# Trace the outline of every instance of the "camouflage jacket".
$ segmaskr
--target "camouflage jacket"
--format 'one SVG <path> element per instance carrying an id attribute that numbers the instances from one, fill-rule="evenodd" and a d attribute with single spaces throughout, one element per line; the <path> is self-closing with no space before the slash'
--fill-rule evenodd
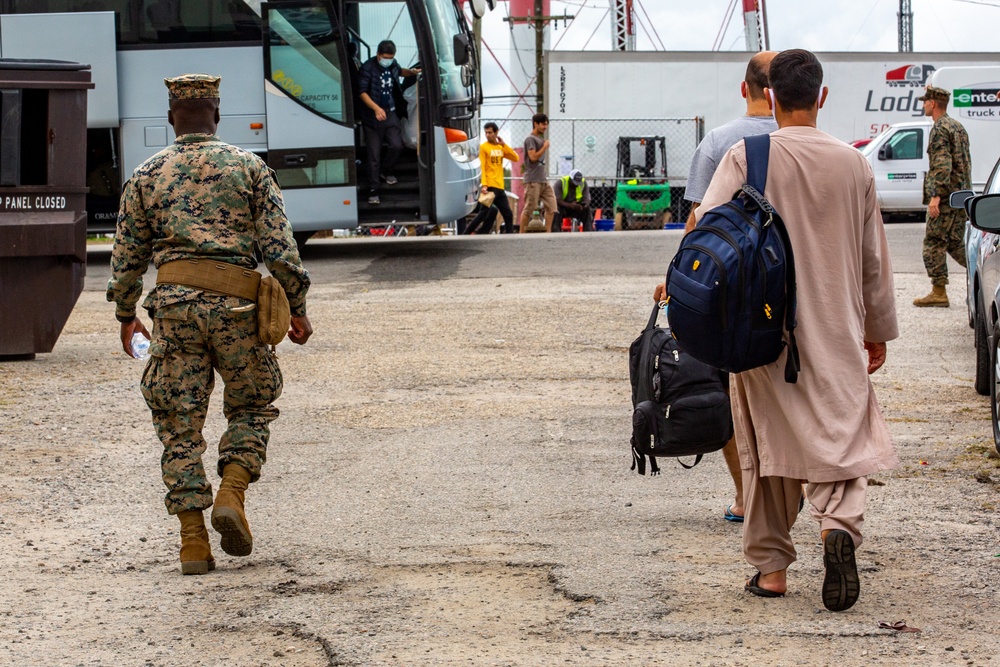
<path id="1" fill-rule="evenodd" d="M 971 162 L 968 135 L 962 124 L 945 114 L 936 120 L 930 132 L 927 152 L 929 160 L 929 169 L 924 179 L 923 196 L 923 204 L 927 205 L 934 196 L 940 197 L 942 205 L 947 206 L 950 193 L 961 190 L 971 189 Z"/>
<path id="2" fill-rule="evenodd" d="M 310 284 L 308 273 L 302 266 L 274 173 L 254 154 L 202 133 L 178 136 L 174 144 L 148 159 L 135 170 L 123 189 L 111 262 L 112 274 L 107 290 L 107 301 L 115 301 L 118 318 L 133 316 L 143 288 L 143 278 L 151 259 L 157 268 L 170 261 L 191 258 L 208 258 L 255 269 L 254 244 L 258 243 L 266 268 L 279 282 L 288 296 L 293 316 L 306 315 L 305 297 Z M 203 290 L 177 285 L 154 286 L 142 306 L 151 309 L 199 297 Z"/>

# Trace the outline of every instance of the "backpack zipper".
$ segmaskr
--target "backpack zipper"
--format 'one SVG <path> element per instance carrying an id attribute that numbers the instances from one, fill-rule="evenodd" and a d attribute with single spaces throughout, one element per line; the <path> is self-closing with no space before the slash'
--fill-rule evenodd
<path id="1" fill-rule="evenodd" d="M 697 244 L 691 244 L 682 249 L 696 250 L 703 253 L 712 259 L 716 266 L 720 267 L 724 266 L 716 254 L 707 248 Z M 722 319 L 724 326 L 723 331 L 728 330 L 725 325 L 727 318 L 726 299 L 720 299 L 720 308 L 722 312 Z M 721 279 L 722 288 L 724 291 L 728 288 L 727 275 L 725 271 L 720 271 L 719 275 Z M 680 252 L 679 250 L 672 261 L 676 262 L 679 260 Z"/>
<path id="2" fill-rule="evenodd" d="M 732 247 L 736 251 L 739 263 L 737 272 L 738 282 L 739 308 L 741 310 L 745 307 L 744 298 L 743 270 L 744 258 L 741 247 L 734 237 L 727 232 L 720 229 L 707 227 L 698 231 L 700 231 L 711 234 L 720 238 Z"/>

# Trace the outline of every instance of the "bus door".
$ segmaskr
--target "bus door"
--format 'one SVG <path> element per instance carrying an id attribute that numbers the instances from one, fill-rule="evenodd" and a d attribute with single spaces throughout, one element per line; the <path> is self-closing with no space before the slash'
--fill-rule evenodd
<path id="1" fill-rule="evenodd" d="M 371 137 L 363 128 L 359 131 L 358 143 L 363 162 L 359 175 L 359 184 L 364 195 L 360 201 L 359 220 L 360 224 L 378 224 L 395 222 L 406 225 L 430 221 L 434 198 L 434 171 L 433 146 L 428 140 L 433 124 L 428 99 L 427 77 L 410 74 L 393 86 L 392 94 L 403 148 L 391 169 L 386 171 L 386 162 L 381 162 L 382 176 L 393 175 L 397 180 L 391 185 L 372 184 L 368 152 L 382 149 L 366 145 Z M 427 34 L 424 0 L 346 0 L 343 4 L 343 27 L 357 55 L 359 72 L 376 55 L 379 44 L 384 40 L 391 40 L 396 48 L 395 59 L 402 71 L 421 68 L 423 62 L 433 62 L 433 46 Z M 363 127 L 367 111 L 360 101 L 361 91 L 357 89 L 354 96 L 356 108 Z M 368 196 L 378 189 L 380 200 L 378 204 L 369 204 Z M 452 4 L 455 0 L 435 0 Z"/>
<path id="2" fill-rule="evenodd" d="M 331 4 L 322 0 L 299 0 L 291 2 L 265 2 L 261 4 L 263 35 L 268 164 L 276 172 L 284 197 L 286 211 L 297 235 L 323 229 L 352 228 L 357 225 L 357 177 L 355 164 L 354 119 L 350 89 L 349 60 L 339 22 Z"/>

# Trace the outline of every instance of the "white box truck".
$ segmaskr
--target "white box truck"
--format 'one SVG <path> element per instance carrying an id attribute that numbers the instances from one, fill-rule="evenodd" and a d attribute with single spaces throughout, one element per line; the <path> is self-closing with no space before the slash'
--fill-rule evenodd
<path id="1" fill-rule="evenodd" d="M 921 212 L 920 192 L 926 167 L 926 141 L 931 121 L 925 118 L 919 97 L 931 76 L 944 88 L 970 91 L 969 107 L 958 107 L 965 115 L 950 112 L 969 128 L 972 139 L 974 182 L 982 184 L 998 154 L 978 128 L 992 127 L 1000 108 L 982 100 L 981 83 L 1000 80 L 1000 67 L 1000 53 L 878 53 L 829 52 L 816 54 L 824 68 L 824 83 L 831 91 L 817 121 L 820 129 L 846 142 L 873 137 L 870 160 L 877 174 L 881 174 L 878 189 L 886 212 Z M 552 51 L 547 54 L 546 98 L 548 115 L 553 119 L 604 119 L 703 118 L 706 132 L 745 113 L 745 103 L 739 91 L 751 53 L 743 52 L 594 52 Z M 595 168 L 602 173 L 614 174 L 616 153 L 607 149 L 606 164 Z M 897 150 L 891 159 L 878 160 L 879 149 L 888 142 Z M 689 161 L 693 147 L 673 150 L 668 145 L 668 153 Z M 688 165 L 673 164 L 671 173 L 686 173 Z M 687 182 L 672 178 L 671 186 L 684 186 Z"/>
<path id="2" fill-rule="evenodd" d="M 943 67 L 933 72 L 928 79 L 928 84 L 947 90 L 951 95 L 947 111 L 949 115 L 962 123 L 969 135 L 973 190 L 981 192 L 1000 154 L 1000 66 L 969 66 L 965 67 Z M 928 168 L 927 144 L 932 123 L 929 117 L 922 121 L 893 124 L 862 149 L 873 169 L 881 207 L 884 213 L 911 212 L 923 212 L 922 193 L 923 180 Z"/>

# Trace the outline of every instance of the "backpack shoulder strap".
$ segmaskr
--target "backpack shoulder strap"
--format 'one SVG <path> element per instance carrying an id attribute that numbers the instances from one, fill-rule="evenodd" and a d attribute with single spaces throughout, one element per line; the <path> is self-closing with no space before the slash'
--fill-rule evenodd
<path id="1" fill-rule="evenodd" d="M 781 216 L 775 212 L 773 221 L 785 248 L 786 272 L 786 290 L 787 298 L 785 324 L 789 340 L 785 371 L 785 382 L 796 383 L 800 367 L 799 354 L 795 337 L 797 296 L 796 292 L 794 255 L 788 233 Z M 747 164 L 747 184 L 756 190 L 763 198 L 769 160 L 770 135 L 764 134 L 745 137 Z"/>
<path id="2" fill-rule="evenodd" d="M 746 149 L 747 169 L 747 183 L 763 196 L 766 184 L 769 159 L 770 138 L 769 134 L 746 136 L 744 140 Z"/>

